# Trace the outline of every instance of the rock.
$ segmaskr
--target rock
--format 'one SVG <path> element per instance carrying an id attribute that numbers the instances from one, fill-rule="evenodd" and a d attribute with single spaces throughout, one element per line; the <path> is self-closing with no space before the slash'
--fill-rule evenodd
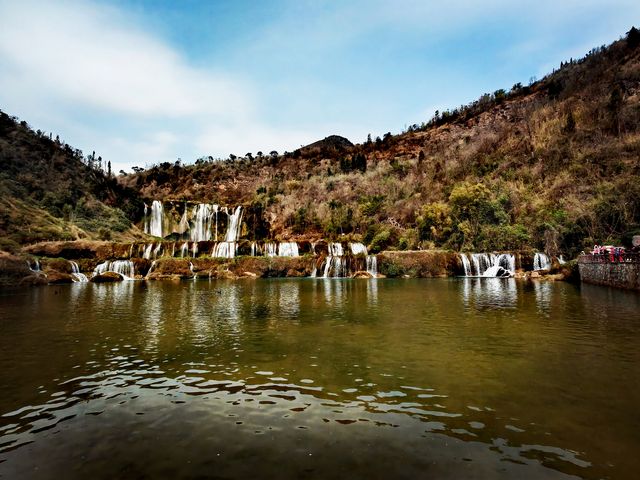
<path id="1" fill-rule="evenodd" d="M 49 284 L 47 278 L 44 274 L 40 273 L 35 273 L 21 279 L 19 283 L 21 285 L 30 286 L 45 285 Z"/>
<path id="2" fill-rule="evenodd" d="M 29 267 L 26 259 L 10 254 L 6 252 L 0 251 L 0 286 L 15 286 L 21 283 L 22 280 L 33 275 L 34 272 L 31 271 Z"/>
<path id="3" fill-rule="evenodd" d="M 249 278 L 258 278 L 258 274 L 257 274 L 253 272 L 252 272 L 247 271 L 243 272 L 242 276 Z"/>
<path id="4" fill-rule="evenodd" d="M 635 247 L 640 247 L 640 235 L 634 235 L 632 238 L 632 246 Z"/>
<path id="5" fill-rule="evenodd" d="M 351 278 L 374 278 L 369 272 L 363 271 L 356 271 L 352 276 Z"/>
<path id="6" fill-rule="evenodd" d="M 299 271 L 294 269 L 288 269 L 286 273 L 286 277 L 291 277 L 295 278 L 298 277 L 303 277 L 305 276 L 304 272 Z"/>
<path id="7" fill-rule="evenodd" d="M 123 277 L 119 274 L 115 272 L 104 272 L 106 273 L 96 275 L 91 278 L 90 281 L 96 283 L 103 283 L 116 282 L 123 281 Z"/>
<path id="8" fill-rule="evenodd" d="M 540 278 L 541 275 L 540 274 L 538 271 L 533 271 L 531 272 L 530 273 L 530 278 Z"/>
<path id="9" fill-rule="evenodd" d="M 234 273 L 228 270 L 222 270 L 217 272 L 217 278 L 222 279 L 227 279 L 234 280 L 238 278 L 238 276 Z"/>
<path id="10" fill-rule="evenodd" d="M 68 273 L 62 272 L 55 270 L 47 270 L 46 272 L 47 282 L 50 284 L 62 284 L 73 283 L 73 277 Z"/>

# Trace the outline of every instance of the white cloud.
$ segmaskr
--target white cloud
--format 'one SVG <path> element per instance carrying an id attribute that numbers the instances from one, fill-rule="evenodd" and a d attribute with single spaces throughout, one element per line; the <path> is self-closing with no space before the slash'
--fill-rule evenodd
<path id="1" fill-rule="evenodd" d="M 231 77 L 192 68 L 184 62 L 176 51 L 130 24 L 116 10 L 99 5 L 75 2 L 45 3 L 27 1 L 13 2 L 0 2 L 0 56 L 16 82 L 37 79 L 40 92 L 86 107 L 134 115 L 155 115 L 175 117 L 203 114 L 230 114 L 246 111 L 248 95 Z"/>
<path id="2" fill-rule="evenodd" d="M 247 151 L 272 145 L 289 148 L 308 136 L 302 132 L 286 132 L 266 127 L 256 115 L 256 99 L 251 84 L 225 72 L 194 67 L 187 62 L 183 55 L 150 33 L 133 24 L 116 9 L 90 2 L 72 1 L 54 3 L 46 2 L 0 0 L 0 104 L 2 109 L 19 116 L 38 128 L 58 134 L 72 146 L 95 152 L 112 161 L 114 170 L 182 158 L 189 163 L 198 154 L 225 155 L 232 151 Z"/>

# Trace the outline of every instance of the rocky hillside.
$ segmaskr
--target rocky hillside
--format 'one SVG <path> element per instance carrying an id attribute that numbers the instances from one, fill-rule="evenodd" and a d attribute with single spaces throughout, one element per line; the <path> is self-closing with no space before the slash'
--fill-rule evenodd
<path id="1" fill-rule="evenodd" d="M 137 230 L 130 221 L 141 215 L 144 207 L 137 192 L 121 185 L 109 171 L 109 165 L 104 165 L 94 154 L 84 157 L 81 151 L 74 149 L 58 139 L 39 131 L 35 132 L 25 123 L 0 111 L 0 250 L 16 251 L 19 245 L 45 240 L 101 239 L 135 238 Z"/>
<path id="2" fill-rule="evenodd" d="M 397 135 L 388 134 L 358 145 L 328 139 L 293 152 L 249 155 L 218 162 L 206 157 L 189 166 L 164 164 L 119 179 L 122 184 L 137 191 L 146 199 L 187 200 L 232 205 L 243 204 L 265 212 L 269 238 L 350 237 L 364 240 L 372 250 L 444 247 L 459 250 L 507 250 L 532 248 L 571 255 L 595 243 L 626 242 L 640 227 L 640 33 L 633 28 L 626 37 L 610 45 L 592 50 L 582 59 L 569 61 L 540 81 L 484 95 L 474 103 L 435 115 L 431 120 Z"/>
<path id="3" fill-rule="evenodd" d="M 16 251 L 20 245 L 43 240 L 95 239 L 128 241 L 147 238 L 140 230 L 144 208 L 151 200 L 216 203 L 227 206 L 243 205 L 257 228 L 244 228 L 260 240 L 350 239 L 364 242 L 371 251 L 441 248 L 456 250 L 543 250 L 552 255 L 572 255 L 595 243 L 628 242 L 640 229 L 640 32 L 633 28 L 624 38 L 608 46 L 594 49 L 581 59 L 568 61 L 542 80 L 485 95 L 473 103 L 444 112 L 395 136 L 389 133 L 356 145 L 341 136 L 331 136 L 292 152 L 261 152 L 219 161 L 205 156 L 191 165 L 164 163 L 134 174 L 115 177 L 102 159 L 83 153 L 0 111 L 0 250 Z"/>

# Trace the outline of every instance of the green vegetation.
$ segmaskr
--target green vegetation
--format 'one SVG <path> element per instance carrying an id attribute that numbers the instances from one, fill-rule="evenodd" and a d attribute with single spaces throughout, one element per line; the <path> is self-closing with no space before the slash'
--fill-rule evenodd
<path id="1" fill-rule="evenodd" d="M 27 124 L 0 111 L 0 237 L 2 241 L 0 249 L 16 251 L 19 245 L 44 240 L 69 240 L 83 238 L 108 239 L 115 238 L 132 228 L 132 220 L 137 220 L 142 212 L 143 204 L 136 191 L 122 186 L 111 174 L 110 163 L 92 153 L 84 158 L 82 152 L 40 131 L 34 132 Z"/>

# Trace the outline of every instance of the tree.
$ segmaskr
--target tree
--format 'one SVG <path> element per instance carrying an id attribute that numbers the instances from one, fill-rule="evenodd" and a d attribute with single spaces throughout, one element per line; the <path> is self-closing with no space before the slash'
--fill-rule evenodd
<path id="1" fill-rule="evenodd" d="M 278 152 L 274 150 L 273 149 L 270 153 L 270 155 L 273 159 L 274 158 L 278 156 Z"/>
<path id="2" fill-rule="evenodd" d="M 633 26 L 627 34 L 627 45 L 631 48 L 633 49 L 640 45 L 640 30 L 634 27 Z"/>
<path id="3" fill-rule="evenodd" d="M 108 165 L 107 170 L 107 175 L 110 179 L 111 175 L 111 163 L 109 160 L 107 164 Z"/>
<path id="4" fill-rule="evenodd" d="M 230 153 L 229 158 L 231 161 L 235 161 L 237 157 L 235 156 L 237 155 L 231 154 Z"/>

